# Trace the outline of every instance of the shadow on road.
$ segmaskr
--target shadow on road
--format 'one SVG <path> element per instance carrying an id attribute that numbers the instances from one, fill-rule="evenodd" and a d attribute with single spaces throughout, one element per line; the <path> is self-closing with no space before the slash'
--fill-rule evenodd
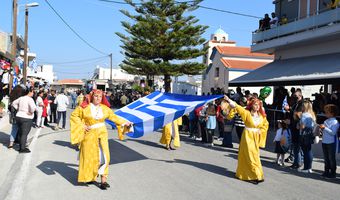
<path id="1" fill-rule="evenodd" d="M 7 146 L 9 142 L 9 134 L 2 132 L 0 132 L 0 144 L 4 145 L 3 146 L 7 147 Z"/>
<path id="2" fill-rule="evenodd" d="M 119 142 L 116 141 L 112 139 L 110 139 L 109 142 L 109 146 L 111 158 L 110 161 L 110 165 L 114 164 L 130 162 L 148 159 L 148 158 L 141 154 L 137 152 L 132 149 L 127 147 Z"/>
<path id="3" fill-rule="evenodd" d="M 283 173 L 292 174 L 296 176 L 307 178 L 309 178 L 322 181 L 326 181 L 332 183 L 340 184 L 340 180 L 339 178 L 335 179 L 328 179 L 322 178 L 320 175 L 324 172 L 321 170 L 317 170 L 313 169 L 313 173 L 305 173 L 299 172 L 295 169 L 291 169 L 290 167 L 282 167 L 277 165 L 271 161 L 261 160 L 262 166 L 266 167 L 267 168 L 274 169 Z"/>
<path id="4" fill-rule="evenodd" d="M 67 147 L 74 150 L 78 151 L 78 147 L 75 145 L 73 145 L 69 142 L 58 140 L 56 140 L 52 143 L 58 145 L 65 147 Z"/>
<path id="5" fill-rule="evenodd" d="M 149 141 L 145 140 L 129 139 L 126 140 L 128 141 L 135 142 L 141 144 L 153 147 L 160 148 L 164 149 L 164 146 L 159 143 Z"/>
<path id="6" fill-rule="evenodd" d="M 235 178 L 235 173 L 230 171 L 228 171 L 228 169 L 218 166 L 206 163 L 202 163 L 193 161 L 179 159 L 169 160 L 151 159 L 149 160 L 159 161 L 167 163 L 178 163 L 187 165 L 198 168 L 199 169 L 207 171 L 211 173 L 218 174 L 216 175 L 226 176 L 231 178 Z"/>
<path id="7" fill-rule="evenodd" d="M 45 161 L 36 167 L 39 169 L 47 175 L 52 175 L 59 174 L 74 186 L 78 186 L 77 178 L 78 172 L 77 170 L 72 167 L 77 167 L 78 165 L 63 162 L 53 161 Z"/>

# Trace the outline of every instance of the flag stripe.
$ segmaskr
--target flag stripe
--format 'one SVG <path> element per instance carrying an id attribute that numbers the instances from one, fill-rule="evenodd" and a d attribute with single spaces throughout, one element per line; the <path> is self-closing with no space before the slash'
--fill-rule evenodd
<path id="1" fill-rule="evenodd" d="M 115 114 L 133 123 L 134 128 L 134 132 L 126 135 L 131 137 L 136 138 L 140 137 L 144 135 L 155 131 L 178 118 L 209 102 L 219 98 L 224 97 L 222 95 L 204 96 L 185 95 L 156 92 L 154 92 L 145 97 L 141 98 L 129 105 L 115 112 Z"/>

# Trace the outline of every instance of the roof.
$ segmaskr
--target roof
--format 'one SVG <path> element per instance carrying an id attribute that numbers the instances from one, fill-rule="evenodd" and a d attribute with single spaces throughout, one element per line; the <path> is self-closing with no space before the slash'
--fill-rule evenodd
<path id="1" fill-rule="evenodd" d="M 272 59 L 275 57 L 272 55 L 270 55 L 262 53 L 252 53 L 250 48 L 248 47 L 242 47 L 224 46 L 217 46 L 215 47 L 220 54 L 227 56 L 233 56 L 248 57 L 252 57 L 265 58 Z"/>
<path id="2" fill-rule="evenodd" d="M 58 84 L 62 84 L 75 85 L 82 85 L 84 84 L 82 80 L 78 79 L 64 79 L 62 80 L 58 80 Z"/>
<path id="3" fill-rule="evenodd" d="M 247 70 L 254 70 L 259 68 L 269 63 L 269 62 L 250 61 L 246 60 L 234 60 L 226 58 L 221 58 L 221 62 L 222 62 L 224 66 L 230 69 Z"/>
<path id="4" fill-rule="evenodd" d="M 307 57 L 293 58 L 294 59 L 277 60 L 266 65 L 236 79 L 232 80 L 229 84 L 231 86 L 262 86 L 266 85 L 270 86 L 301 85 L 331 84 L 340 82 L 340 53 L 333 54 L 327 54 Z"/>

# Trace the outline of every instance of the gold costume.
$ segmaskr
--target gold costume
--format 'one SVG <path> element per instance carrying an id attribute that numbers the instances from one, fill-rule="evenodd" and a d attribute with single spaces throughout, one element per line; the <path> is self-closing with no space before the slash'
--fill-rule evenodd
<path id="1" fill-rule="evenodd" d="M 245 126 L 246 126 L 242 134 L 242 135 L 239 147 L 238 158 L 238 164 L 236 172 L 236 177 L 242 180 L 260 180 L 258 181 L 264 180 L 264 176 L 260 159 L 260 147 L 265 148 L 268 126 L 269 124 L 266 118 L 261 115 L 258 124 L 254 123 L 254 120 L 250 112 L 241 106 L 237 105 L 235 109 L 239 114 L 244 122 Z"/>
<path id="2" fill-rule="evenodd" d="M 78 182 L 86 182 L 95 181 L 97 176 L 100 175 L 107 177 L 108 173 L 108 166 L 110 162 L 110 154 L 108 142 L 108 133 L 105 124 L 105 119 L 108 119 L 112 121 L 116 124 L 118 129 L 119 135 L 122 135 L 123 131 L 121 125 L 127 122 L 126 121 L 118 117 L 111 109 L 101 103 L 98 107 L 98 109 L 101 109 L 100 118 L 95 119 L 91 110 L 91 104 L 83 109 L 80 105 L 72 112 L 70 121 L 71 127 L 71 144 L 80 144 L 79 161 L 79 167 Z M 84 125 L 91 126 L 91 130 L 87 132 L 85 130 Z"/>
<path id="3" fill-rule="evenodd" d="M 179 117 L 179 118 L 168 124 L 164 126 L 162 132 L 162 136 L 160 140 L 161 145 L 162 144 L 169 145 L 172 137 L 174 143 L 173 143 L 176 148 L 180 147 L 180 140 L 178 126 L 181 125 L 182 125 L 182 117 Z"/>

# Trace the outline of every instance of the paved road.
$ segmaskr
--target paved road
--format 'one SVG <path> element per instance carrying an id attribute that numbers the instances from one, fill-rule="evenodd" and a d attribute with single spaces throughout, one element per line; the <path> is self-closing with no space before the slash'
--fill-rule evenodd
<path id="1" fill-rule="evenodd" d="M 212 148 L 205 147 L 183 135 L 180 149 L 173 151 L 166 151 L 158 142 L 160 137 L 159 133 L 150 134 L 140 139 L 127 139 L 123 141 L 117 140 L 117 131 L 110 130 L 110 138 L 109 142 L 111 155 L 108 181 L 112 187 L 106 191 L 102 191 L 95 185 L 86 186 L 77 184 L 77 151 L 69 143 L 69 127 L 64 131 L 54 131 L 49 128 L 39 129 L 33 129 L 30 134 L 30 147 L 33 153 L 23 155 L 14 150 L 9 150 L 5 148 L 10 127 L 6 126 L 0 130 L 0 199 L 10 199 L 37 200 L 44 199 L 53 200 L 68 199 L 72 200 L 85 199 L 152 200 L 193 199 L 197 200 L 216 199 L 325 199 L 335 200 L 340 197 L 340 177 L 331 181 L 320 178 L 320 174 L 323 167 L 322 160 L 316 158 L 313 164 L 315 174 L 301 174 L 286 167 L 279 167 L 273 164 L 275 154 L 264 150 L 260 153 L 265 175 L 265 182 L 257 185 L 241 181 L 234 178 L 237 162 L 237 143 L 232 150 L 216 146 Z"/>

